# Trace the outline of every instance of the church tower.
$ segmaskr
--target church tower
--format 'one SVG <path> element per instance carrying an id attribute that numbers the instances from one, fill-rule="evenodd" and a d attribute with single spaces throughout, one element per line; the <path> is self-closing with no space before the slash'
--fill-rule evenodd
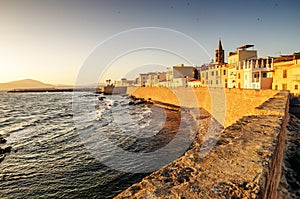
<path id="1" fill-rule="evenodd" d="M 218 49 L 216 51 L 215 58 L 216 62 L 220 64 L 224 63 L 224 50 L 223 50 L 221 41 L 219 38 Z"/>

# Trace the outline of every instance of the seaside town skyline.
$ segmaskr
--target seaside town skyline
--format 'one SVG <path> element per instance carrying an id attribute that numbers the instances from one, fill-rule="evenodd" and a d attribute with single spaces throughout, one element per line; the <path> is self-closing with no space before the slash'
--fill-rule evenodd
<path id="1" fill-rule="evenodd" d="M 0 39 L 0 50 L 1 54 L 0 61 L 0 82 L 6 82 L 30 78 L 48 83 L 73 85 L 81 66 L 95 47 L 111 36 L 130 29 L 145 27 L 160 27 L 180 32 L 192 38 L 200 44 L 210 54 L 203 57 L 191 48 L 190 53 L 198 66 L 207 63 L 213 58 L 217 39 L 221 38 L 225 52 L 233 51 L 238 46 L 245 44 L 254 44 L 259 53 L 257 57 L 277 56 L 287 54 L 292 54 L 299 51 L 299 26 L 297 26 L 299 1 L 257 1 L 245 2 L 235 1 L 231 2 L 217 1 L 204 2 L 190 1 L 153 1 L 149 2 L 145 1 L 90 1 L 86 2 L 80 1 L 50 1 L 52 2 L 28 0 L 28 1 L 0 1 L 1 16 L 0 20 L 2 32 Z M 168 55 L 162 55 L 161 58 L 167 67 L 183 62 L 169 58 Z M 118 68 L 126 67 L 128 59 L 120 59 Z M 163 70 L 162 65 L 159 70 Z M 123 45 L 127 45 L 125 41 Z"/>
<path id="2" fill-rule="evenodd" d="M 157 71 L 153 71 L 146 73 L 140 73 L 135 79 L 128 79 L 124 78 L 114 81 L 110 79 L 106 80 L 106 85 L 111 86 L 126 87 L 130 86 L 147 87 L 220 87 L 227 88 L 260 89 L 287 90 L 294 94 L 300 94 L 300 52 L 295 52 L 288 55 L 282 55 L 274 57 L 269 56 L 265 57 L 258 57 L 258 52 L 253 44 L 247 44 L 237 47 L 235 51 L 225 52 L 222 45 L 222 42 L 219 38 L 218 45 L 215 51 L 215 57 L 208 63 L 197 66 L 180 64 L 166 67 L 166 70 L 158 72 Z M 228 61 L 225 62 L 226 57 Z"/>
<path id="3" fill-rule="evenodd" d="M 195 0 L 44 0 L 0 0 L 0 184 L 0 198 L 112 198 L 116 199 L 133 198 L 192 198 L 298 198 L 300 194 L 300 27 L 300 0 L 258 0 L 248 1 L 234 0 L 230 1 L 218 0 L 203 1 Z"/>

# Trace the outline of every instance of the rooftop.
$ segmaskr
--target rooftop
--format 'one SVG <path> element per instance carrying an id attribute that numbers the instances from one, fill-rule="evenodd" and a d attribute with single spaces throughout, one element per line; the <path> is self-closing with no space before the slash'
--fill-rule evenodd
<path id="1" fill-rule="evenodd" d="M 254 45 L 248 45 L 250 44 L 246 45 L 245 45 L 237 47 L 237 50 L 244 50 L 248 48 L 254 48 Z"/>

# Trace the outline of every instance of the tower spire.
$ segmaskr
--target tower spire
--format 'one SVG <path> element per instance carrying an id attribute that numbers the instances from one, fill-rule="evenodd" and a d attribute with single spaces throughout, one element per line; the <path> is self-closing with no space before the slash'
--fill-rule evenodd
<path id="1" fill-rule="evenodd" d="M 219 37 L 218 50 L 221 51 L 223 50 L 221 40 Z"/>
<path id="2" fill-rule="evenodd" d="M 224 51 L 222 45 L 221 40 L 219 37 L 218 48 L 216 51 L 216 54 L 215 59 L 216 57 L 216 62 L 220 64 L 224 63 Z"/>

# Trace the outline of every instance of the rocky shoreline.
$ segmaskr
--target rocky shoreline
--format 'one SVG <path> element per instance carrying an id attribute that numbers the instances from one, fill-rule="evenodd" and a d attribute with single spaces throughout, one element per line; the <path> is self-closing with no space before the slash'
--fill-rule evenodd
<path id="1" fill-rule="evenodd" d="M 130 151 L 141 152 L 151 152 L 157 150 L 166 145 L 172 140 L 178 131 L 180 127 L 180 123 L 182 122 L 182 116 L 186 117 L 190 116 L 189 118 L 192 119 L 192 117 L 190 114 L 189 110 L 185 110 L 175 105 L 164 103 L 155 102 L 150 99 L 136 98 L 130 95 L 130 99 L 129 105 L 135 106 L 144 105 L 152 109 L 153 118 L 152 119 L 153 125 L 155 125 L 155 120 L 161 120 L 161 119 L 165 121 L 162 127 L 157 134 L 150 137 L 144 138 L 139 138 L 135 139 L 134 143 L 128 145 L 126 150 Z M 189 128 L 189 125 L 182 125 L 181 128 Z M 160 118 L 160 114 L 165 114 L 165 118 Z M 120 147 L 124 148 L 121 145 Z"/>
<path id="2" fill-rule="evenodd" d="M 185 108 L 183 107 L 181 107 L 170 103 L 166 103 L 155 100 L 153 100 L 150 98 L 147 99 L 147 100 L 143 98 L 138 98 L 131 95 L 130 96 L 131 102 L 130 100 L 129 105 L 135 105 L 144 104 L 153 105 L 166 109 L 166 110 L 179 111 L 183 109 Z"/>

